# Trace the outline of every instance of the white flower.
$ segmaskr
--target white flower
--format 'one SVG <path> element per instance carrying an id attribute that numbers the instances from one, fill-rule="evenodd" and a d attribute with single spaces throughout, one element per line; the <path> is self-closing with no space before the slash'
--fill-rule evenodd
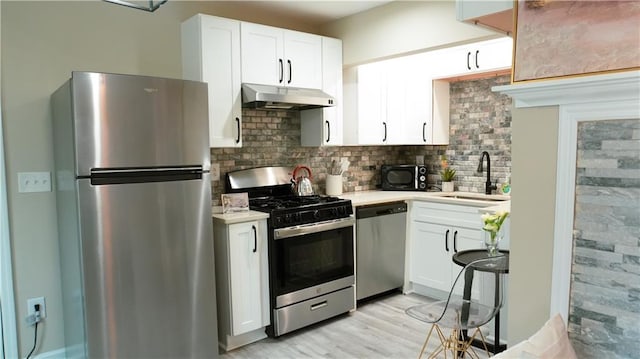
<path id="1" fill-rule="evenodd" d="M 500 229 L 505 219 L 508 217 L 509 213 L 508 211 L 498 211 L 493 214 L 486 213 L 481 216 L 483 221 L 484 225 L 482 229 L 490 233 L 492 239 L 494 238 Z"/>

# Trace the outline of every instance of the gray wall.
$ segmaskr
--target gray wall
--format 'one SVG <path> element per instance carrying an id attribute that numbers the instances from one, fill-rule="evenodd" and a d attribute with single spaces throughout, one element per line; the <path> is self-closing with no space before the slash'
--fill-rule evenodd
<path id="1" fill-rule="evenodd" d="M 512 109 L 512 182 L 509 285 L 508 294 L 508 340 L 511 344 L 520 342 L 536 332 L 549 319 L 554 229 L 558 123 L 558 107 L 547 107 L 531 109 Z"/>
<path id="2" fill-rule="evenodd" d="M 49 107 L 49 95 L 68 78 L 72 70 L 86 70 L 181 78 L 180 22 L 199 12 L 253 21 L 258 14 L 266 23 L 312 32 L 316 30 L 305 23 L 284 19 L 273 13 L 250 13 L 224 2 L 193 2 L 169 1 L 153 14 L 100 1 L 45 2 L 17 1 L 1 1 L 2 48 L 2 104 L 14 276 L 20 354 L 25 356 L 32 344 L 33 328 L 25 325 L 26 298 L 46 296 L 47 318 L 44 326 L 40 328 L 38 352 L 45 352 L 63 347 L 63 334 L 55 203 L 55 193 L 18 193 L 17 173 L 25 171 L 53 171 L 52 140 Z"/>
<path id="3" fill-rule="evenodd" d="M 343 40 L 343 62 L 346 67 L 404 54 L 421 51 L 487 39 L 500 37 L 501 35 L 483 28 L 455 21 L 455 1 L 451 0 L 443 1 L 435 1 L 393 1 L 388 4 L 357 15 L 338 20 L 322 26 L 322 30 L 329 36 L 337 37 Z"/>

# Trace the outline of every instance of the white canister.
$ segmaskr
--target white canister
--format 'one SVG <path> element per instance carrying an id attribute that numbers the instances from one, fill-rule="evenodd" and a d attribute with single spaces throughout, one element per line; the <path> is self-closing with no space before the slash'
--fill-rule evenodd
<path id="1" fill-rule="evenodd" d="M 342 175 L 332 175 L 328 174 L 326 178 L 326 194 L 332 196 L 340 195 L 343 193 L 342 190 Z"/>

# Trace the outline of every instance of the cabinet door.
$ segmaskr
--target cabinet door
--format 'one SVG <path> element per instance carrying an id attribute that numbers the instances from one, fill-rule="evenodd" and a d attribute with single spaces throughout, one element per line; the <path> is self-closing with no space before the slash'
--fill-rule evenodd
<path id="1" fill-rule="evenodd" d="M 285 82 L 284 76 L 285 74 L 283 30 L 278 28 L 263 25 L 241 22 L 241 54 L 242 82 L 247 83 L 252 83 L 269 85 L 284 86 Z"/>
<path id="2" fill-rule="evenodd" d="M 229 225 L 229 255 L 230 269 L 229 267 L 231 290 L 232 324 L 231 330 L 233 335 L 239 335 L 262 327 L 261 257 L 258 229 L 258 222 L 248 222 Z"/>
<path id="3" fill-rule="evenodd" d="M 452 227 L 451 231 L 452 255 L 456 252 L 465 250 L 476 249 L 481 249 L 482 247 L 481 235 L 480 230 L 461 227 Z M 483 286 L 483 278 L 486 277 L 479 272 L 475 273 L 472 289 L 472 297 L 476 299 L 480 298 L 481 293 L 481 289 Z M 456 264 L 451 260 L 451 266 L 452 270 L 451 275 L 452 284 L 462 267 Z M 462 285 L 456 286 L 456 294 L 462 295 L 463 283 L 462 281 Z M 464 277 L 460 280 L 464 281 Z"/>
<path id="4" fill-rule="evenodd" d="M 406 144 L 406 137 L 405 124 L 408 81 L 411 81 L 410 76 L 410 69 L 407 68 L 408 63 L 407 58 L 392 59 L 384 62 L 385 68 L 386 80 L 383 85 L 386 104 L 386 112 L 384 117 L 385 127 L 384 142 L 387 144 Z"/>
<path id="5" fill-rule="evenodd" d="M 358 134 L 357 139 L 359 145 L 364 145 L 383 144 L 388 133 L 386 121 L 386 70 L 384 62 L 363 65 L 358 67 L 357 78 L 357 110 Z"/>
<path id="6" fill-rule="evenodd" d="M 285 86 L 289 86 L 307 88 L 322 89 L 322 39 L 320 36 L 296 31 L 284 30 L 284 52 Z"/>
<path id="7" fill-rule="evenodd" d="M 336 106 L 322 109 L 324 113 L 323 136 L 325 145 L 342 145 L 343 141 L 343 85 L 342 52 L 342 41 L 338 39 L 322 37 L 322 90 L 335 98 L 336 102 Z"/>
<path id="8" fill-rule="evenodd" d="M 432 94 L 432 82 L 429 70 L 429 58 L 424 54 L 410 56 L 406 64 L 405 84 L 406 88 L 405 93 L 405 110 L 403 132 L 404 138 L 403 143 L 408 145 L 433 144 L 433 138 Z"/>
<path id="9" fill-rule="evenodd" d="M 203 15 L 198 15 L 182 23 L 182 43 L 183 79 L 208 82 L 209 121 L 209 138 L 211 147 L 241 147 L 241 97 L 240 56 L 240 22 L 233 20 Z"/>
<path id="10" fill-rule="evenodd" d="M 426 222 L 413 221 L 411 227 L 411 249 L 410 280 L 415 283 L 447 292 L 451 290 L 451 270 L 452 266 L 451 253 L 452 249 L 451 244 L 452 234 L 449 227 Z M 449 240 L 447 242 L 447 231 L 448 231 Z"/>
<path id="11" fill-rule="evenodd" d="M 492 40 L 438 50 L 433 52 L 435 69 L 434 78 L 444 78 L 507 69 L 511 67 L 511 58 L 512 38 L 505 37 L 500 39 Z"/>
<path id="12" fill-rule="evenodd" d="M 513 43 L 512 38 L 507 37 L 499 39 L 493 40 L 480 43 L 476 51 L 476 64 L 477 71 L 495 70 L 500 69 L 506 69 L 512 67 L 512 55 Z"/>
<path id="13" fill-rule="evenodd" d="M 336 106 L 330 107 L 301 111 L 301 142 L 302 146 L 334 146 L 343 144 L 343 81 L 342 58 L 342 41 L 338 39 L 322 37 L 322 90 L 335 98 Z"/>

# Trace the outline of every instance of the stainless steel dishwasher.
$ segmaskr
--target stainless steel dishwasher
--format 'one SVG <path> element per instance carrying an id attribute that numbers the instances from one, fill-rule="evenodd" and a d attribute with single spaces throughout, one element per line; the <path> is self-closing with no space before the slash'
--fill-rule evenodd
<path id="1" fill-rule="evenodd" d="M 357 261 L 356 270 L 356 296 L 359 300 L 394 289 L 402 287 L 404 283 L 405 245 L 406 237 L 406 220 L 407 204 L 403 202 L 392 202 L 380 204 L 356 207 L 356 257 Z"/>

